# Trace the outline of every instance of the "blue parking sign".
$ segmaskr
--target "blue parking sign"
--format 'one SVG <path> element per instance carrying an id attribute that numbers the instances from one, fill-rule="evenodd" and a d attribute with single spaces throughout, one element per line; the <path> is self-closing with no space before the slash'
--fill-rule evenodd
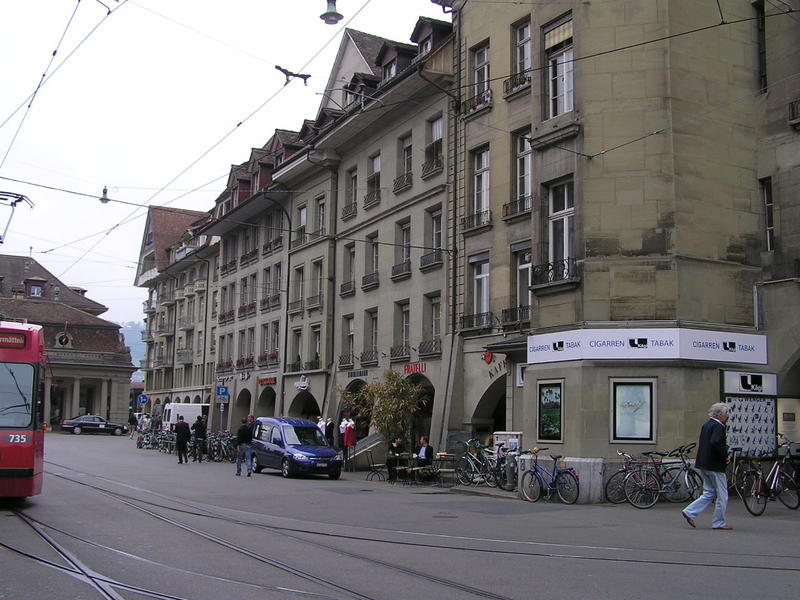
<path id="1" fill-rule="evenodd" d="M 226 386 L 217 386 L 216 389 L 216 395 L 219 396 L 228 396 L 229 394 L 228 387 Z"/>
<path id="2" fill-rule="evenodd" d="M 139 404 L 144 405 L 148 403 L 149 399 L 147 395 L 145 394 L 141 394 L 138 396 L 138 400 Z"/>

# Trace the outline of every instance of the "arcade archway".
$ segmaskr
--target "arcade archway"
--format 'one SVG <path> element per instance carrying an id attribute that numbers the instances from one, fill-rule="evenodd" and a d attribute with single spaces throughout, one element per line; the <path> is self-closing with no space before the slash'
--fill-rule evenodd
<path id="1" fill-rule="evenodd" d="M 421 435 L 429 438 L 434 407 L 435 390 L 432 384 L 424 375 L 415 374 L 409 376 L 408 380 L 412 383 L 420 387 L 422 392 L 422 398 L 413 415 L 411 425 L 411 444 L 415 447 L 418 443 Z"/>
<path id="2" fill-rule="evenodd" d="M 291 403 L 287 414 L 288 416 L 297 417 L 314 420 L 321 414 L 319 406 L 314 396 L 309 391 L 302 391 L 295 396 Z"/>
<path id="3" fill-rule="evenodd" d="M 479 401 L 472 416 L 472 436 L 486 443 L 494 431 L 502 431 L 506 429 L 506 385 L 505 376 L 501 376 L 492 382 Z"/>
<path id="4" fill-rule="evenodd" d="M 232 431 L 238 429 L 241 419 L 246 418 L 250 411 L 251 397 L 250 391 L 246 389 L 242 389 L 239 394 L 233 407 L 232 419 L 230 425 Z"/>
<path id="5" fill-rule="evenodd" d="M 260 393 L 255 410 L 255 417 L 271 417 L 275 415 L 276 403 L 276 395 L 275 390 L 271 387 L 265 387 Z"/>

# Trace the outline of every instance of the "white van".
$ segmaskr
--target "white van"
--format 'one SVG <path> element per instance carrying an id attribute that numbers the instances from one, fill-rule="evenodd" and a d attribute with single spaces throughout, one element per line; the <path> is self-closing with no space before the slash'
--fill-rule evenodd
<path id="1" fill-rule="evenodd" d="M 197 415 L 203 415 L 208 423 L 210 404 L 169 403 L 166 403 L 162 415 L 162 428 L 165 430 L 172 430 L 179 416 L 183 416 L 185 422 L 191 424 L 196 421 Z"/>

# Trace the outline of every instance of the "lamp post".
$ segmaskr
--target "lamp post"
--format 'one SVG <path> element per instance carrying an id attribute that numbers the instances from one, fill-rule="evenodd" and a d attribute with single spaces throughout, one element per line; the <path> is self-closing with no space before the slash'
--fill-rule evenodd
<path id="1" fill-rule="evenodd" d="M 327 0 L 327 11 L 319 16 L 326 24 L 331 25 L 336 25 L 344 16 L 336 11 L 336 0 Z"/>

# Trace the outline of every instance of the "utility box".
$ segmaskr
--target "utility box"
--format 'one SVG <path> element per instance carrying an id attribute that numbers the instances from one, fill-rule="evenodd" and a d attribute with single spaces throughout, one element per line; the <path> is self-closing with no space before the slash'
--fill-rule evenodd
<path id="1" fill-rule="evenodd" d="M 498 431 L 493 434 L 494 445 L 496 449 L 502 442 L 505 450 L 510 451 L 519 451 L 522 449 L 523 433 L 521 432 Z"/>

